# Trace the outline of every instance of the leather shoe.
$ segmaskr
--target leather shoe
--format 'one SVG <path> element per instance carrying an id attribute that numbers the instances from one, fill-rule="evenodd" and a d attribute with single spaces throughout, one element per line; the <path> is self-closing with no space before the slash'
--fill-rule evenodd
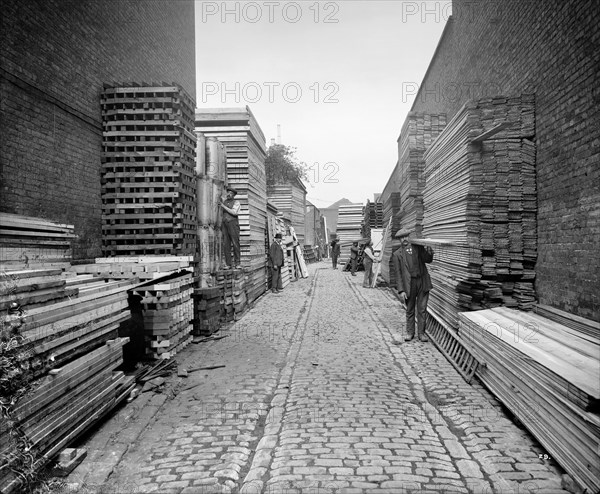
<path id="1" fill-rule="evenodd" d="M 406 342 L 408 342 L 414 339 L 414 335 L 409 335 L 404 338 L 405 343 Z"/>
<path id="2" fill-rule="evenodd" d="M 419 338 L 420 341 L 423 342 L 428 342 L 429 340 L 429 338 L 425 335 L 420 335 Z"/>

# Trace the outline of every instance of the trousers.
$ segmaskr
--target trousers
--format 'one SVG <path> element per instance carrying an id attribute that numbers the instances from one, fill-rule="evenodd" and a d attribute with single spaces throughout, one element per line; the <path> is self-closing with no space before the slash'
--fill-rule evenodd
<path id="1" fill-rule="evenodd" d="M 239 225 L 237 221 L 222 221 L 223 245 L 225 262 L 228 266 L 232 266 L 231 259 L 231 251 L 233 247 L 233 257 L 235 265 L 240 264 L 240 252 L 239 229 Z"/>
<path id="2" fill-rule="evenodd" d="M 409 336 L 415 336 L 415 311 L 417 318 L 417 324 L 418 336 L 422 336 L 425 335 L 425 326 L 427 314 L 427 308 L 429 292 L 422 289 L 422 277 L 411 277 L 410 294 L 407 301 L 406 318 L 406 328 Z"/>
<path id="3" fill-rule="evenodd" d="M 281 276 L 281 271 L 282 267 L 280 266 L 278 267 L 273 267 L 271 268 L 272 278 L 271 289 L 274 290 L 281 290 L 283 289 Z"/>

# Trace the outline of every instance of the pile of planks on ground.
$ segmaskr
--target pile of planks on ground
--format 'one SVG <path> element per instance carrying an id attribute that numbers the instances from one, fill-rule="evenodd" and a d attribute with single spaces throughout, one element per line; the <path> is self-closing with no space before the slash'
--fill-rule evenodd
<path id="1" fill-rule="evenodd" d="M 105 256 L 158 254 L 179 255 L 193 254 L 196 247 L 196 186 L 194 174 L 196 138 L 194 131 L 194 101 L 179 85 L 126 83 L 112 86 L 105 85 L 101 97 L 103 131 L 102 178 L 102 249 Z"/>
<path id="2" fill-rule="evenodd" d="M 242 265 L 248 277 L 248 295 L 251 302 L 266 291 L 266 270 L 265 231 L 267 215 L 266 199 L 267 195 L 265 167 L 266 149 L 265 138 L 254 116 L 248 107 L 238 108 L 204 109 L 197 111 L 195 118 L 196 131 L 202 133 L 207 139 L 214 137 L 223 144 L 226 156 L 228 184 L 238 191 L 236 198 L 241 203 L 241 211 L 239 216 Z"/>
<path id="3" fill-rule="evenodd" d="M 535 314 L 503 307 L 460 313 L 459 318 L 459 336 L 480 363 L 477 372 L 478 377 L 531 432 L 551 456 L 589 492 L 599 492 L 600 485 L 600 324 L 574 317 L 553 308 L 552 313 L 566 325 Z"/>
<path id="4" fill-rule="evenodd" d="M 350 258 L 350 248 L 353 242 L 361 239 L 362 225 L 364 215 L 363 211 L 364 207 L 362 203 L 352 203 L 350 204 L 344 204 L 340 205 L 338 210 L 337 237 L 340 243 L 341 253 L 337 263 L 343 267 L 347 263 Z"/>
<path id="5" fill-rule="evenodd" d="M 192 341 L 192 335 L 194 311 L 192 295 L 193 291 L 194 278 L 191 272 L 181 272 L 155 281 L 151 281 L 138 285 L 130 291 L 133 296 L 139 298 L 143 320 L 143 329 L 145 345 L 145 356 L 149 359 L 168 359 L 174 356 Z"/>
<path id="6" fill-rule="evenodd" d="M 449 327 L 456 329 L 458 325 L 458 312 L 503 306 L 531 309 L 535 300 L 533 281 L 537 253 L 535 147 L 531 139 L 534 134 L 534 98 L 528 94 L 512 98 L 496 97 L 467 103 L 454 117 L 425 153 L 425 172 L 423 236 L 440 241 L 433 245 L 436 253 L 430 270 L 434 287 L 430 299 L 430 310 Z"/>
<path id="7" fill-rule="evenodd" d="M 62 268 L 52 267 L 53 262 L 42 255 L 31 259 L 23 257 L 19 263 L 15 259 L 3 266 L 0 288 L 2 311 L 0 326 L 1 371 L 0 390 L 3 418 L 0 428 L 0 491 L 9 493 L 20 489 L 22 482 L 32 478 L 54 456 L 126 397 L 134 387 L 134 379 L 116 371 L 123 361 L 123 347 L 129 339 L 118 337 L 119 326 L 130 318 L 126 290 L 137 283 L 137 279 L 108 282 L 98 279 L 81 283 L 73 275 L 65 276 Z M 62 229 L 68 238 L 73 238 L 72 226 L 53 224 L 47 221 L 10 215 L 10 223 L 29 239 L 30 248 L 42 252 L 48 237 L 42 233 L 53 228 Z M 36 235 L 40 233 L 40 246 L 34 246 Z M 61 265 L 71 260 L 66 256 L 61 258 Z"/>
<path id="8" fill-rule="evenodd" d="M 303 250 L 303 254 L 305 261 L 307 264 L 316 262 L 317 260 L 315 251 L 315 247 L 309 245 L 305 245 Z"/>

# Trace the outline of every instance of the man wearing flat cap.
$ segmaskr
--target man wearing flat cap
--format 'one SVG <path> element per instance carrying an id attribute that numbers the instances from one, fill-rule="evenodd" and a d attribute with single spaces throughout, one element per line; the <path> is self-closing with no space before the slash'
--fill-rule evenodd
<path id="1" fill-rule="evenodd" d="M 227 198 L 220 203 L 223 210 L 222 228 L 223 240 L 223 247 L 225 259 L 226 269 L 229 269 L 232 265 L 231 260 L 231 251 L 233 248 L 233 257 L 235 268 L 240 268 L 240 257 L 239 222 L 238 217 L 241 206 L 239 202 L 233 198 L 238 192 L 233 188 L 227 185 Z"/>
<path id="2" fill-rule="evenodd" d="M 272 275 L 271 289 L 273 293 L 277 293 L 283 289 L 281 277 L 281 270 L 284 263 L 284 252 L 281 244 L 282 240 L 282 233 L 277 233 L 274 238 L 274 240 L 269 249 L 269 263 Z"/>
<path id="3" fill-rule="evenodd" d="M 420 341 L 428 341 L 425 332 L 425 326 L 428 298 L 432 285 L 426 264 L 432 262 L 434 252 L 429 246 L 425 247 L 411 243 L 411 239 L 415 234 L 414 230 L 402 229 L 396 233 L 395 238 L 400 239 L 401 245 L 392 256 L 396 277 L 398 291 L 401 297 L 406 303 L 406 324 L 407 334 L 404 341 L 411 341 L 415 335 L 415 309 L 417 317 L 417 335 Z"/>

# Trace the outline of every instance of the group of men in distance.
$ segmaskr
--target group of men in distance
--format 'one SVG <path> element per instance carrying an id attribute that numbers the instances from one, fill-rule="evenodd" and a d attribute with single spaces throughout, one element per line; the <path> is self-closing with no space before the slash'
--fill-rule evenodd
<path id="1" fill-rule="evenodd" d="M 400 240 L 400 245 L 392 256 L 399 295 L 406 305 L 406 324 L 407 334 L 404 341 L 410 341 L 415 338 L 415 315 L 417 323 L 417 336 L 420 341 L 428 341 L 425 331 L 425 324 L 429 294 L 432 284 L 426 265 L 432 262 L 434 253 L 430 246 L 424 247 L 411 242 L 415 237 L 415 230 L 400 229 L 394 237 Z M 227 187 L 227 199 L 220 201 L 223 210 L 222 231 L 226 270 L 232 265 L 231 253 L 233 249 L 233 264 L 236 268 L 240 267 L 239 215 L 240 203 L 234 199 L 237 192 L 233 187 Z M 277 233 L 269 250 L 269 261 L 272 277 L 272 293 L 279 293 L 283 288 L 281 278 L 281 270 L 284 264 L 284 254 L 281 233 Z M 374 254 L 372 241 L 368 240 L 363 251 L 363 264 L 365 271 L 362 287 L 369 288 L 373 286 L 374 267 L 382 260 Z M 358 242 L 354 242 L 351 248 L 351 275 L 355 277 L 359 254 Z M 337 263 L 341 249 L 338 239 L 334 239 L 331 244 L 333 269 L 337 269 Z"/>
<path id="2" fill-rule="evenodd" d="M 420 341 L 426 342 L 428 339 L 425 333 L 425 325 L 429 292 L 432 288 L 431 278 L 425 265 L 432 262 L 434 253 L 432 248 L 428 246 L 422 246 L 411 242 L 415 237 L 415 231 L 408 229 L 400 229 L 395 236 L 401 243 L 391 256 L 396 276 L 397 289 L 401 299 L 406 304 L 406 327 L 407 333 L 404 339 L 409 342 L 415 338 L 415 318 L 417 323 L 417 331 L 416 335 Z M 363 252 L 363 264 L 365 271 L 363 287 L 370 288 L 373 284 L 374 266 L 382 260 L 374 254 L 372 241 L 368 240 Z M 351 258 L 351 275 L 356 277 L 356 270 L 359 254 L 358 242 L 354 242 L 350 250 Z M 338 239 L 334 239 L 331 244 L 333 269 L 337 269 L 337 263 L 341 249 Z"/>

